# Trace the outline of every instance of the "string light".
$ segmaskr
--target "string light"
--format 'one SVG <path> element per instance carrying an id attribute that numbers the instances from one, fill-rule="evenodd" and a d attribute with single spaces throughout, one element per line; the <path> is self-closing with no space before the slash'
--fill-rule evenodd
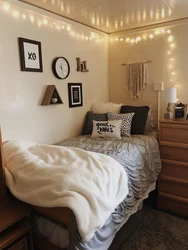
<path id="1" fill-rule="evenodd" d="M 167 42 L 172 42 L 173 41 L 173 37 L 174 36 L 170 35 L 167 40 L 169 41 Z"/>
<path id="2" fill-rule="evenodd" d="M 3 8 L 5 11 L 9 11 L 10 7 L 8 4 L 4 4 L 3 7 Z"/>
<path id="3" fill-rule="evenodd" d="M 175 44 L 170 44 L 170 47 L 173 48 L 175 47 Z"/>
<path id="4" fill-rule="evenodd" d="M 70 31 L 71 30 L 70 26 L 67 26 L 67 30 Z"/>
<path id="5" fill-rule="evenodd" d="M 30 18 L 31 22 L 34 22 L 34 18 L 31 14 Z"/>
<path id="6" fill-rule="evenodd" d="M 136 40 L 137 42 L 141 41 L 141 37 L 137 37 Z"/>
<path id="7" fill-rule="evenodd" d="M 60 20 L 58 20 L 54 21 L 54 18 L 49 17 L 33 11 L 28 10 L 22 7 L 14 6 L 14 4 L 1 1 L 0 2 L 0 12 L 4 11 L 11 14 L 14 18 L 18 18 L 21 17 L 23 21 L 24 20 L 28 20 L 39 27 L 43 25 L 52 29 L 59 31 L 67 30 L 72 37 L 81 38 L 81 34 L 78 33 L 73 31 L 71 25 Z M 87 41 L 93 41 L 94 39 L 101 42 L 106 41 L 106 36 L 98 34 L 100 33 L 89 32 L 89 34 L 85 36 L 84 35 L 84 40 Z"/>
<path id="8" fill-rule="evenodd" d="M 20 17 L 19 16 L 19 12 L 17 11 L 15 11 L 11 14 L 16 18 Z"/>
<path id="9" fill-rule="evenodd" d="M 48 23 L 48 22 L 45 18 L 43 21 L 44 26 L 45 25 L 49 24 Z"/>

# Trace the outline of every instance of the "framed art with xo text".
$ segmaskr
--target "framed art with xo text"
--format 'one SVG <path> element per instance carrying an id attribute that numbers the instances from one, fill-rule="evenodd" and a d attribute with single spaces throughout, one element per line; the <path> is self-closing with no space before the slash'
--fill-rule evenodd
<path id="1" fill-rule="evenodd" d="M 42 72 L 43 72 L 42 57 L 42 55 L 41 42 L 28 39 L 19 37 L 18 39 L 19 45 L 20 59 L 21 71 Z"/>
<path id="2" fill-rule="evenodd" d="M 68 83 L 68 87 L 69 101 L 69 107 L 71 108 L 81 106 L 83 106 L 83 102 L 82 89 L 82 83 Z"/>

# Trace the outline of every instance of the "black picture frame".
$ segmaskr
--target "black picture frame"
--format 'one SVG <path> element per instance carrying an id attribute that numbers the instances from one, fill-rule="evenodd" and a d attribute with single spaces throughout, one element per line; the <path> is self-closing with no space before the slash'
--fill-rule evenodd
<path id="1" fill-rule="evenodd" d="M 71 108 L 76 107 L 83 106 L 83 100 L 82 87 L 82 83 L 68 83 L 68 87 L 69 101 L 69 107 Z"/>
<path id="2" fill-rule="evenodd" d="M 20 37 L 18 38 L 20 57 L 20 63 L 21 71 L 38 72 L 43 72 L 42 55 L 42 53 L 41 42 Z"/>

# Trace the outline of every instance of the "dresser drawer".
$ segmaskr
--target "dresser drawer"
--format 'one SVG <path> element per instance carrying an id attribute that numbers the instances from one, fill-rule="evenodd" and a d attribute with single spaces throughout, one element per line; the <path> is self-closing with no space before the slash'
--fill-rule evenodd
<path id="1" fill-rule="evenodd" d="M 160 133 L 161 137 L 160 140 L 163 141 L 175 142 L 182 143 L 188 143 L 188 121 L 187 124 L 183 123 L 181 124 L 165 123 L 161 123 Z"/>
<path id="2" fill-rule="evenodd" d="M 7 248 L 7 250 L 27 250 L 28 249 L 27 246 L 27 239 L 25 236 L 24 238 L 20 240 L 14 244 L 10 247 Z"/>
<path id="3" fill-rule="evenodd" d="M 160 145 L 160 151 L 162 160 L 163 159 L 167 159 L 171 160 L 184 162 L 188 162 L 188 148 L 180 147 L 182 148 L 178 147 L 174 147 L 172 144 L 172 146 Z"/>
<path id="4" fill-rule="evenodd" d="M 173 195 L 169 195 L 165 193 L 159 193 L 158 200 L 158 209 L 159 209 L 171 212 L 177 214 L 182 215 L 180 216 L 188 217 L 188 199 L 184 198 L 185 199 L 178 199 L 180 198 Z"/>
<path id="5" fill-rule="evenodd" d="M 184 180 L 188 180 L 188 163 L 183 162 L 179 162 L 170 160 L 163 159 L 165 160 L 162 160 L 162 168 L 161 175 L 172 177 L 178 178 Z"/>
<path id="6" fill-rule="evenodd" d="M 159 191 L 171 194 L 182 197 L 188 198 L 188 181 L 179 182 L 181 181 L 178 179 L 172 178 L 161 176 L 160 175 L 159 184 Z"/>

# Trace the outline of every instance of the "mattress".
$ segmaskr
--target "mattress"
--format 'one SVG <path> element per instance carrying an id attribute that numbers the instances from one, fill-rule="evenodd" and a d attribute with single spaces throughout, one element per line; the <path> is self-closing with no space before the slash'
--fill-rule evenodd
<path id="1" fill-rule="evenodd" d="M 98 230 L 90 241 L 86 243 L 82 243 L 76 225 L 76 221 L 74 224 L 73 245 L 74 245 L 73 249 L 78 250 L 91 250 L 93 249 L 104 250 L 108 249 L 116 234 L 120 228 L 124 225 L 131 215 L 137 211 L 140 204 L 144 199 L 148 197 L 149 192 L 155 189 L 156 182 L 161 169 L 161 163 L 158 143 L 153 135 L 134 135 L 130 137 L 124 137 L 120 140 L 103 138 L 92 138 L 89 136 L 82 136 L 76 137 L 59 142 L 58 145 L 63 146 L 75 147 L 108 155 L 118 161 L 124 168 L 127 173 L 128 177 L 129 194 L 125 199 L 115 210 L 111 215 L 102 228 Z M 53 224 L 48 224 L 47 219 L 43 224 L 41 218 L 36 219 L 35 227 L 40 234 L 44 235 L 44 231 L 50 231 L 52 227 L 55 228 L 56 233 L 52 240 L 49 236 L 44 236 L 54 244 L 62 248 L 62 242 L 59 241 L 60 235 L 65 239 L 66 245 L 67 243 L 66 235 L 62 233 L 61 226 Z"/>

